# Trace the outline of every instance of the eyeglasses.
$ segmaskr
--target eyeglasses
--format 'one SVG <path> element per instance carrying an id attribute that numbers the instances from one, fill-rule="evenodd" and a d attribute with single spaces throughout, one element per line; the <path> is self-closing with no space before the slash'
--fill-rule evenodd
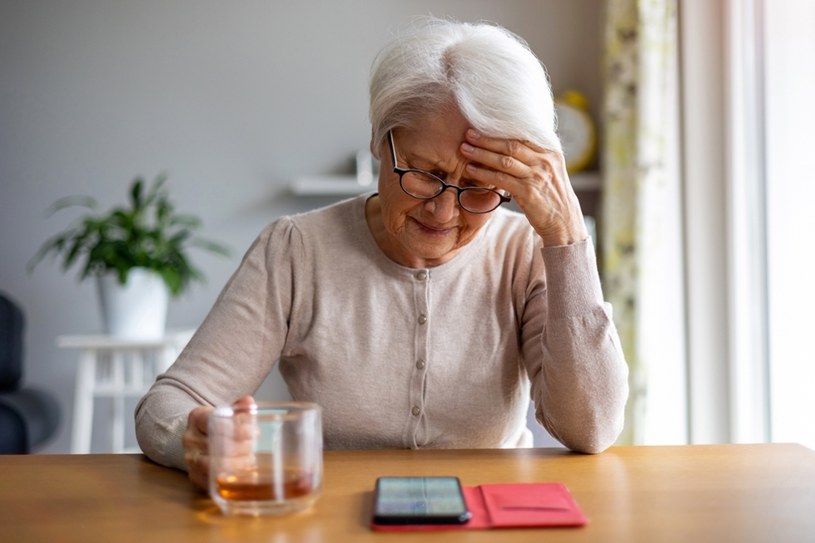
<path id="1" fill-rule="evenodd" d="M 417 199 L 428 200 L 435 198 L 449 188 L 456 189 L 458 203 L 463 210 L 475 214 L 482 214 L 491 212 L 504 203 L 510 201 L 510 197 L 496 190 L 488 188 L 475 186 L 471 187 L 461 187 L 449 184 L 434 174 L 420 169 L 404 169 L 397 166 L 395 146 L 392 131 L 388 131 L 388 137 L 393 167 L 393 172 L 399 175 L 400 186 L 405 193 Z"/>

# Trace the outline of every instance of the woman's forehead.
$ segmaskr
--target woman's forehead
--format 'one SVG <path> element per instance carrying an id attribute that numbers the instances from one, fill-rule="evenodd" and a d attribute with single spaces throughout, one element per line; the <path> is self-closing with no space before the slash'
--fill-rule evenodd
<path id="1" fill-rule="evenodd" d="M 399 128 L 394 131 L 396 146 L 399 153 L 409 158 L 421 159 L 436 164 L 441 164 L 460 154 L 459 148 L 464 139 L 466 131 L 470 127 L 470 123 L 457 110 L 454 112 L 446 112 L 439 114 L 429 114 L 423 116 L 410 126 Z"/>

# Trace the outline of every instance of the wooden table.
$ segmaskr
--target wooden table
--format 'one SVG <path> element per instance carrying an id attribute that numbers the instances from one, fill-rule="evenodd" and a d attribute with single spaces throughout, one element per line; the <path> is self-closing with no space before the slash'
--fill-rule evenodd
<path id="1" fill-rule="evenodd" d="M 185 474 L 154 465 L 140 455 L 78 455 L 0 456 L 0 542 L 46 542 L 213 542 L 220 541 L 323 542 L 497 541 L 692 542 L 815 542 L 815 451 L 793 444 L 699 446 L 617 447 L 595 456 L 572 454 L 559 449 L 325 452 L 325 492 L 312 510 L 294 516 L 275 518 L 224 518 L 206 496 L 190 487 Z M 558 481 L 565 483 L 591 521 L 584 528 L 416 533 L 374 533 L 368 527 L 375 476 L 380 475 L 458 475 L 466 486 L 491 482 Z"/>

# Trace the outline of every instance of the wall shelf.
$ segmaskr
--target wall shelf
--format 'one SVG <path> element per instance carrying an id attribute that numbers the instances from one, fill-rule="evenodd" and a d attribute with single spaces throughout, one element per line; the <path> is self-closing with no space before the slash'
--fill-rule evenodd
<path id="1" fill-rule="evenodd" d="M 300 178 L 289 185 L 289 188 L 292 193 L 299 196 L 321 196 L 344 195 L 354 195 L 376 190 L 376 184 L 372 181 L 366 184 L 361 183 L 357 176 L 349 175 L 345 176 L 333 175 L 326 175 L 324 176 L 312 176 Z"/>
<path id="2" fill-rule="evenodd" d="M 599 171 L 594 171 L 590 170 L 588 171 L 582 171 L 571 174 L 569 174 L 570 181 L 575 191 L 599 191 L 601 188 L 601 176 Z"/>

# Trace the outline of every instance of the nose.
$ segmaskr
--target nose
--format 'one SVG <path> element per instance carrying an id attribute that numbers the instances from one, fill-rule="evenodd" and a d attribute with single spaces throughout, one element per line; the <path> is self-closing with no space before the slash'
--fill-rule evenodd
<path id="1" fill-rule="evenodd" d="M 448 187 L 441 193 L 434 198 L 425 202 L 425 208 L 427 212 L 431 214 L 436 221 L 441 224 L 448 222 L 457 216 L 460 212 L 457 197 L 457 193 L 454 188 Z"/>

